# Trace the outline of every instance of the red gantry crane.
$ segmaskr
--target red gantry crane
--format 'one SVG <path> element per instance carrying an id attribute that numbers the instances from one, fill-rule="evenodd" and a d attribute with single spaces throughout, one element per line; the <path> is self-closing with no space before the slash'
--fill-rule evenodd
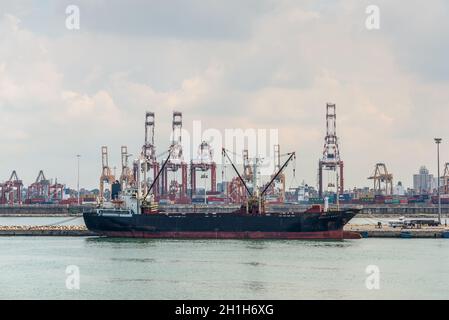
<path id="1" fill-rule="evenodd" d="M 285 200 L 285 174 L 282 172 L 277 175 L 277 176 L 266 192 L 267 197 L 266 198 L 267 202 L 274 203 L 283 203 Z M 274 147 L 274 172 L 271 177 L 272 179 L 281 168 L 281 160 L 280 145 L 276 144 Z"/>
<path id="2" fill-rule="evenodd" d="M 62 200 L 63 200 L 64 186 L 63 184 L 58 183 L 57 178 L 55 179 L 55 183 L 51 183 L 49 187 L 49 199 L 52 201 L 58 202 Z"/>
<path id="3" fill-rule="evenodd" d="M 51 183 L 45 176 L 43 170 L 40 170 L 35 182 L 30 185 L 27 190 L 27 201 L 30 203 L 40 203 L 49 201 L 50 195 L 50 187 Z"/>
<path id="4" fill-rule="evenodd" d="M 22 193 L 23 185 L 22 181 L 18 177 L 15 169 L 11 174 L 9 179 L 2 184 L 0 184 L 0 204 L 7 204 L 11 205 L 18 204 L 22 204 Z"/>
<path id="5" fill-rule="evenodd" d="M 190 199 L 187 196 L 187 174 L 188 166 L 183 157 L 183 152 L 181 143 L 182 127 L 182 112 L 173 111 L 172 132 L 172 138 L 171 147 L 172 153 L 170 158 L 162 173 L 162 183 L 161 198 L 167 198 L 177 203 L 188 203 Z M 179 178 L 177 174 L 181 170 L 181 180 L 179 183 Z M 169 172 L 171 173 L 169 178 Z"/>
<path id="6" fill-rule="evenodd" d="M 229 183 L 227 189 L 227 196 L 231 203 L 244 203 L 247 199 L 247 195 L 248 195 L 246 183 L 252 183 L 254 179 L 253 168 L 250 163 L 248 149 L 244 149 L 242 153 L 243 165 L 243 172 L 241 177 L 233 177 Z M 232 162 L 229 163 L 233 166 Z M 225 155 L 225 152 L 222 153 Z"/>
<path id="7" fill-rule="evenodd" d="M 191 183 L 191 197 L 196 194 L 197 189 L 197 185 L 196 180 L 198 171 L 203 173 L 203 176 L 207 176 L 206 172 L 210 171 L 210 192 L 214 194 L 216 191 L 216 164 L 213 160 L 213 151 L 211 146 L 204 140 L 200 145 L 198 149 L 198 159 L 192 160 L 190 165 Z"/>
<path id="8" fill-rule="evenodd" d="M 156 157 L 155 136 L 155 113 L 147 111 L 145 117 L 145 137 L 144 144 L 142 147 L 141 157 L 142 161 L 141 165 L 142 179 L 142 193 L 146 194 L 150 185 L 155 181 L 153 189 L 153 194 L 155 198 L 158 198 L 160 189 L 159 183 L 159 179 L 155 180 L 158 175 L 160 166 L 158 162 Z M 137 175 L 138 165 L 135 161 L 134 166 L 134 178 L 137 182 Z"/>

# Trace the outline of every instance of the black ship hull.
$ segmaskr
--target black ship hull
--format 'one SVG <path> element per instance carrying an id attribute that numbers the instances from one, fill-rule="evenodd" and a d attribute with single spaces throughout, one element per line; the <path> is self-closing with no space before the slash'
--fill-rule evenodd
<path id="1" fill-rule="evenodd" d="M 325 212 L 277 213 L 258 215 L 253 215 L 238 213 L 172 213 L 134 214 L 129 211 L 122 211 L 111 209 L 98 209 L 83 213 L 85 222 L 88 229 L 100 235 L 115 237 L 160 238 L 211 239 L 342 239 L 346 237 L 356 237 L 358 236 L 345 234 L 343 230 L 344 225 L 358 213 L 358 209 Z"/>

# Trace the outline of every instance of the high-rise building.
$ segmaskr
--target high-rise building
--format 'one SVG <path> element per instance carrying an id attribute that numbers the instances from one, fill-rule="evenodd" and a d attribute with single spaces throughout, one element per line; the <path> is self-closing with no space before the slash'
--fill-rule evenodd
<path id="1" fill-rule="evenodd" d="M 405 190 L 402 184 L 403 183 L 399 181 L 397 185 L 393 187 L 393 193 L 394 195 L 403 196 L 405 195 Z"/>
<path id="2" fill-rule="evenodd" d="M 424 166 L 421 166 L 418 174 L 414 174 L 413 177 L 413 187 L 414 191 L 418 194 L 427 194 L 432 193 L 435 186 L 435 180 L 432 174 L 430 174 L 428 169 Z"/>

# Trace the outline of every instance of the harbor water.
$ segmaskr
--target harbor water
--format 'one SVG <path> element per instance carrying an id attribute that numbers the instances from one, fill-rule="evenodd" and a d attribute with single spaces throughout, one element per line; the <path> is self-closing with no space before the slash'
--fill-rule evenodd
<path id="1" fill-rule="evenodd" d="M 0 226 L 22 226 L 27 225 L 31 226 L 40 225 L 71 225 L 82 226 L 84 225 L 84 221 L 82 217 L 0 217 Z M 357 217 L 350 220 L 349 224 L 358 225 L 367 225 L 365 224 L 376 225 L 379 221 L 383 224 L 388 224 L 388 220 L 396 220 L 400 217 L 384 218 L 359 218 Z M 449 218 L 443 216 L 442 223 L 445 224 L 449 223 Z"/>
<path id="2" fill-rule="evenodd" d="M 0 299 L 241 299 L 449 299 L 449 241 L 445 239 L 369 239 L 334 241 L 264 240 L 168 240 L 114 239 L 91 237 L 0 237 Z M 70 285 L 70 277 L 77 275 L 79 287 Z"/>

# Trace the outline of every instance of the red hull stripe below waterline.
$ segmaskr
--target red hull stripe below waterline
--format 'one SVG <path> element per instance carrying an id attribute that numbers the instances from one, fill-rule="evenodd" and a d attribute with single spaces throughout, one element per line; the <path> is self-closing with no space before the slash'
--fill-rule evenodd
<path id="1" fill-rule="evenodd" d="M 157 238 L 186 239 L 331 239 L 358 238 L 355 234 L 350 236 L 342 230 L 334 230 L 336 231 L 312 232 L 220 232 L 159 232 L 126 231 L 103 231 L 98 233 L 111 237 L 123 237 L 146 238 Z"/>

